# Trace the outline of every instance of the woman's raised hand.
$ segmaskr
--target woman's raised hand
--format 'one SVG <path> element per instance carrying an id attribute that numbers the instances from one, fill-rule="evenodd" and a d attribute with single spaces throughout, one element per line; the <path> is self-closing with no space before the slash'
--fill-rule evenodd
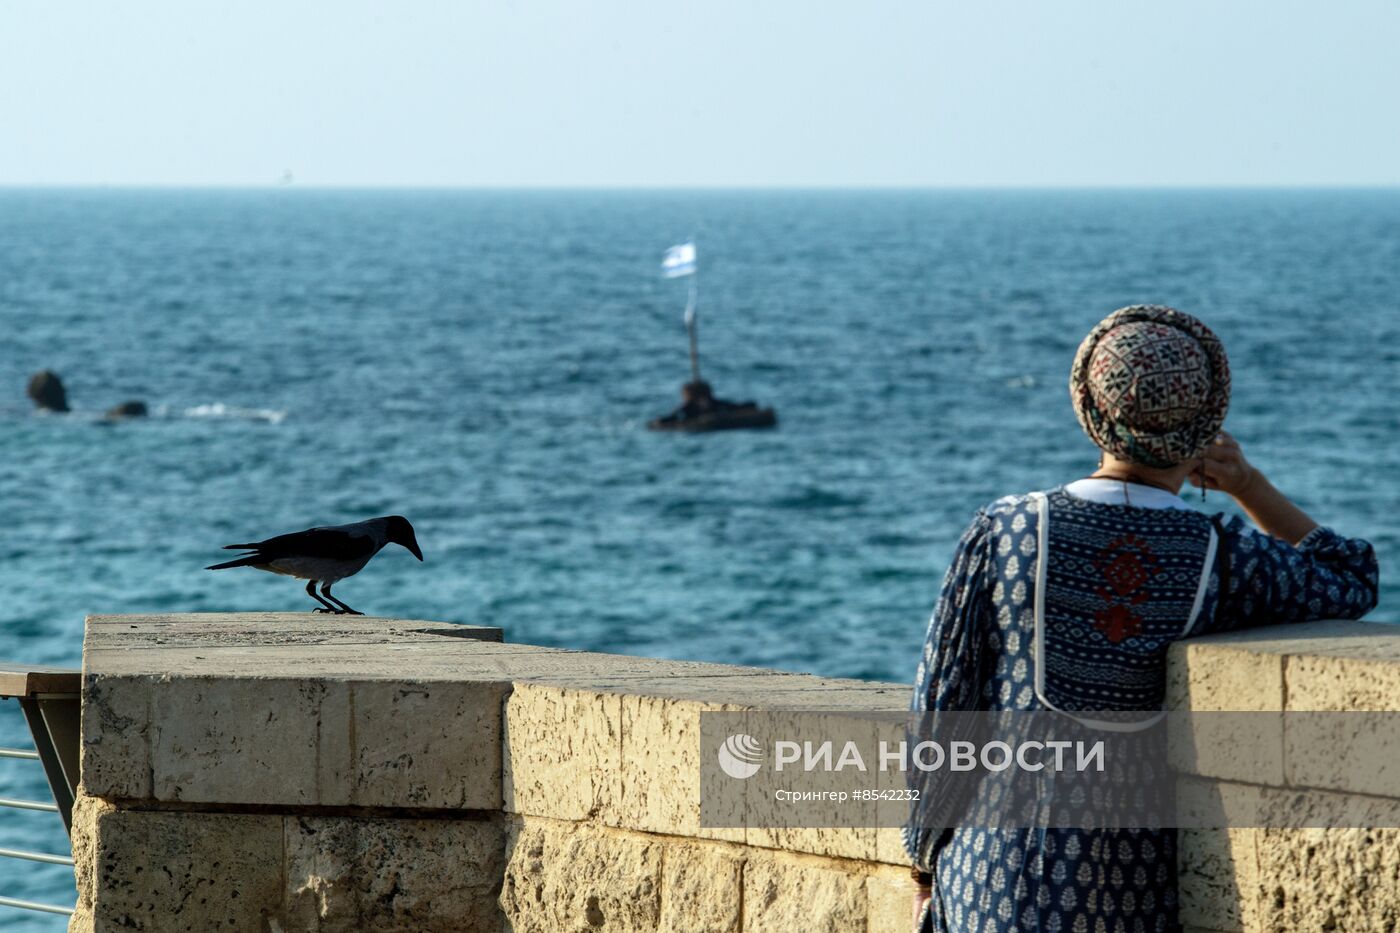
<path id="1" fill-rule="evenodd" d="M 1193 470 L 1189 477 L 1191 484 L 1199 488 L 1204 480 L 1205 488 L 1223 491 L 1237 499 L 1246 498 L 1259 473 L 1247 460 L 1238 441 L 1229 432 L 1221 431 L 1202 456 L 1198 468 Z"/>
<path id="2" fill-rule="evenodd" d="M 1199 469 L 1193 470 L 1190 479 L 1193 485 L 1200 487 L 1203 473 L 1207 488 L 1220 490 L 1232 496 L 1262 531 L 1292 543 L 1297 543 L 1318 526 L 1309 516 L 1279 492 L 1259 470 L 1250 465 L 1235 438 L 1223 430 L 1203 455 Z"/>

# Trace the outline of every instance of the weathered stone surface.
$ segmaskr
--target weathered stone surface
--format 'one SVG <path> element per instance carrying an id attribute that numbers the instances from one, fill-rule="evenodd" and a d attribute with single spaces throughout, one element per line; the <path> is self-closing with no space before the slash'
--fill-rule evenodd
<path id="1" fill-rule="evenodd" d="M 1386 657 L 1390 652 L 1378 649 L 1376 658 L 1360 658 L 1352 656 L 1302 655 L 1287 658 L 1286 674 L 1288 706 L 1289 711 L 1363 712 L 1400 711 L 1400 658 Z M 1380 642 L 1384 645 L 1390 639 L 1382 638 Z"/>
<path id="2" fill-rule="evenodd" d="M 866 878 L 866 896 L 868 908 L 867 933 L 910 933 L 914 887 L 907 870 L 884 869 Z"/>
<path id="3" fill-rule="evenodd" d="M 85 658 L 88 686 L 83 767 L 90 793 L 117 798 L 147 798 L 196 802 L 497 808 L 500 796 L 500 708 L 505 686 L 497 680 L 440 685 L 437 689 L 411 682 L 358 685 L 360 702 L 351 703 L 347 678 L 293 675 L 311 645 L 324 645 L 369 659 L 404 645 L 428 652 L 454 649 L 479 637 L 498 637 L 500 631 L 409 620 L 317 620 L 303 627 L 305 617 L 283 613 L 193 617 L 95 617 L 90 620 Z M 229 654 L 260 654 L 277 676 L 265 680 Z M 183 669 L 167 661 L 186 651 L 201 661 Z M 393 669 L 392 657 L 379 658 L 381 678 Z M 213 668 L 240 670 L 237 678 L 213 674 Z M 132 674 L 143 667 L 163 673 Z"/>
<path id="4" fill-rule="evenodd" d="M 609 933 L 652 933 L 658 929 L 661 912 L 661 887 L 664 842 L 655 838 L 554 821 L 528 818 L 512 822 L 507 845 L 507 862 L 500 902 L 512 933 L 573 933 L 577 931 L 605 931 Z"/>
<path id="5" fill-rule="evenodd" d="M 743 849 L 721 844 L 691 845 L 676 841 L 667 841 L 663 861 L 660 929 L 664 931 L 685 931 L 689 933 L 741 933 Z"/>
<path id="6" fill-rule="evenodd" d="M 506 687 L 498 683 L 398 683 L 378 681 L 352 684 L 354 779 L 350 802 L 364 806 L 500 810 L 502 801 L 501 719 Z"/>
<path id="7" fill-rule="evenodd" d="M 734 827 L 702 828 L 700 824 L 701 717 L 704 712 L 735 708 L 718 704 L 674 699 L 669 697 L 625 694 L 620 697 L 621 727 L 621 793 L 606 800 L 600 814 L 603 821 L 615 827 L 665 834 L 743 841 L 742 798 L 736 800 Z"/>
<path id="8" fill-rule="evenodd" d="M 1384 931 L 1400 929 L 1400 829 L 1315 829 L 1293 830 L 1266 829 L 1257 831 L 1256 839 L 1260 870 L 1258 925 L 1246 930 L 1289 931 Z"/>
<path id="9" fill-rule="evenodd" d="M 76 807 L 74 849 L 79 887 L 78 906 L 69 928 L 76 933 L 137 930 L 206 932 L 217 929 L 276 932 L 282 904 L 282 817 L 181 813 L 161 813 L 122 810 L 85 796 Z"/>
<path id="10" fill-rule="evenodd" d="M 492 643 L 444 632 L 437 623 L 297 617 L 97 618 L 90 620 L 84 702 L 84 787 L 113 801 L 80 800 L 73 834 L 81 894 L 73 929 L 143 929 L 356 930 L 512 929 L 515 933 L 594 930 L 869 931 L 907 928 L 909 895 L 894 810 L 877 814 L 887 829 L 747 828 L 716 842 L 698 824 L 699 722 L 708 710 L 779 712 L 839 734 L 823 717 L 839 712 L 852 719 L 904 706 L 908 687 L 829 680 L 795 674 Z M 1182 920 L 1203 933 L 1400 927 L 1400 830 L 1237 830 L 1181 832 Z M 1172 704 L 1220 710 L 1325 709 L 1386 709 L 1397 694 L 1391 678 L 1400 661 L 1400 629 L 1353 623 L 1328 623 L 1206 638 L 1174 649 Z M 1184 780 L 1183 809 L 1245 824 L 1278 815 L 1377 827 L 1400 823 L 1400 801 L 1258 786 L 1286 780 L 1356 788 L 1387 769 L 1334 760 L 1301 763 L 1294 747 L 1278 769 L 1260 766 L 1259 737 L 1246 731 L 1222 757 L 1188 762 L 1199 773 L 1240 778 Z M 249 805 L 464 808 L 484 818 L 419 821 L 369 813 L 251 816 L 119 810 L 132 800 L 180 801 L 183 807 Z M 200 873 L 217 861 L 216 879 Z"/>
<path id="11" fill-rule="evenodd" d="M 158 800 L 218 803 L 306 805 L 349 802 L 349 735 L 344 716 L 349 709 L 349 690 L 343 682 L 319 680 L 265 680 L 213 677 L 172 679 L 152 692 L 151 750 L 153 795 Z"/>
<path id="12" fill-rule="evenodd" d="M 875 860 L 881 863 L 902 866 L 907 869 L 910 864 L 910 859 L 904 845 L 902 828 L 895 826 L 884 826 L 876 830 L 876 853 Z"/>
<path id="13" fill-rule="evenodd" d="M 1169 720 L 1171 765 L 1181 772 L 1233 780 L 1281 784 L 1284 776 L 1283 703 L 1283 657 L 1275 654 L 1260 654 L 1208 640 L 1183 642 L 1172 646 L 1172 662 L 1169 668 L 1167 705 L 1170 709 L 1206 713 L 1229 711 L 1254 713 L 1249 716 L 1204 715 L 1174 716 Z"/>
<path id="14" fill-rule="evenodd" d="M 289 674 L 296 673 L 296 662 L 304 659 L 307 646 L 378 645 L 396 646 L 423 645 L 440 649 L 445 638 L 498 642 L 502 639 L 501 628 L 438 621 L 321 615 L 309 612 L 259 612 L 255 613 L 189 613 L 138 615 L 91 615 L 86 620 L 85 654 L 96 654 L 104 663 L 95 666 L 104 674 L 128 673 L 203 674 L 218 672 L 218 658 L 203 652 L 197 658 L 206 662 L 187 671 L 171 670 L 160 651 L 177 648 L 255 648 L 267 653 L 280 653 Z M 373 653 L 361 653 L 366 660 L 373 661 Z"/>
<path id="15" fill-rule="evenodd" d="M 851 798 L 844 802 L 779 799 L 775 792 L 847 794 L 873 790 L 888 782 L 879 774 L 877 760 L 865 761 L 866 771 L 838 767 L 848 742 L 868 756 L 875 753 L 882 724 L 868 715 L 807 711 L 764 710 L 747 713 L 748 732 L 770 747 L 777 740 L 799 743 L 804 759 L 786 765 L 782 772 L 767 766 L 743 785 L 747 806 L 745 842 L 751 846 L 862 860 L 876 859 L 876 836 L 880 807 L 876 801 Z M 807 744 L 817 753 L 829 741 L 830 757 L 807 769 L 805 759 Z"/>
<path id="16" fill-rule="evenodd" d="M 621 761 L 621 698 L 617 695 L 531 684 L 517 685 L 505 703 L 503 781 L 504 808 L 511 813 L 577 821 L 598 819 L 607 807 L 615 806 L 623 791 Z"/>
<path id="17" fill-rule="evenodd" d="M 1173 648 L 1198 647 L 1209 650 L 1220 648 L 1245 651 L 1257 655 L 1336 657 L 1400 663 L 1400 627 L 1386 622 L 1369 622 L 1334 620 L 1253 628 L 1191 639 Z"/>
<path id="18" fill-rule="evenodd" d="M 1354 712 L 1289 713 L 1285 722 L 1286 762 L 1286 780 L 1277 783 L 1291 787 L 1320 788 L 1400 799 L 1400 712 Z"/>
<path id="19" fill-rule="evenodd" d="M 1183 830 L 1179 832 L 1179 891 L 1181 920 L 1187 924 L 1209 923 L 1216 930 L 1240 933 L 1255 929 L 1259 878 L 1253 829 Z"/>
<path id="20" fill-rule="evenodd" d="M 795 857 L 755 852 L 746 862 L 744 874 L 743 933 L 848 933 L 866 929 L 867 901 L 864 877 L 818 862 L 809 862 Z"/>
<path id="21" fill-rule="evenodd" d="M 151 707 L 152 699 L 161 686 L 157 678 L 126 678 L 118 680 L 106 680 L 87 675 L 84 679 L 80 718 L 82 738 L 80 753 L 80 772 L 83 791 L 94 796 L 144 799 L 152 796 L 152 769 L 150 753 Z"/>
<path id="22" fill-rule="evenodd" d="M 1183 922 L 1207 930 L 1249 933 L 1260 931 L 1381 929 L 1400 908 L 1400 829 L 1383 828 L 1400 825 L 1400 800 L 1186 778 L 1178 784 L 1179 815 L 1185 824 L 1238 827 L 1233 829 L 1181 830 L 1179 868 Z M 1313 829 L 1253 828 L 1292 825 L 1376 826 L 1372 829 Z"/>
<path id="23" fill-rule="evenodd" d="M 113 805 L 99 798 L 89 796 L 80 792 L 75 799 L 70 836 L 77 896 L 69 928 L 70 933 L 90 933 L 94 928 L 93 906 L 95 897 L 98 893 L 97 850 L 99 845 L 99 822 L 103 815 L 116 809 Z"/>
<path id="24" fill-rule="evenodd" d="M 310 933 L 391 933 L 498 933 L 503 919 L 497 902 L 504 864 L 504 829 L 499 819 L 426 821 L 396 819 L 294 818 L 286 819 L 286 930 Z"/>
<path id="25" fill-rule="evenodd" d="M 912 803 L 907 797 L 911 779 L 917 775 L 911 764 L 901 757 L 897 767 L 875 772 L 879 788 L 890 794 L 889 798 L 878 803 L 876 809 L 875 849 L 873 857 L 876 861 L 902 866 L 907 870 L 911 861 L 904 847 L 902 828 L 909 819 Z M 907 712 L 896 714 L 886 714 L 876 718 L 877 737 L 886 749 L 905 748 L 905 754 L 909 753 L 908 733 L 911 721 Z"/>

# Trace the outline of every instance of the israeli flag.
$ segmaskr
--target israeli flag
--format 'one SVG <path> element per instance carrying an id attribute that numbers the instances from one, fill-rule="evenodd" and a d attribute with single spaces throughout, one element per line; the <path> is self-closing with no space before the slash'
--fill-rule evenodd
<path id="1" fill-rule="evenodd" d="M 697 252 L 694 242 L 688 242 L 671 247 L 665 254 L 662 264 L 663 273 L 666 278 L 674 278 L 695 274 L 697 267 Z"/>

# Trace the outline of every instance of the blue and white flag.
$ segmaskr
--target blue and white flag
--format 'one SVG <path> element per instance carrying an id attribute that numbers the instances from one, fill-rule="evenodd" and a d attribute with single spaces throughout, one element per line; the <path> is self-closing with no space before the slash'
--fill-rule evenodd
<path id="1" fill-rule="evenodd" d="M 697 267 L 696 263 L 697 255 L 695 242 L 687 242 L 672 247 L 667 251 L 662 263 L 663 274 L 667 278 L 674 278 L 695 274 Z"/>

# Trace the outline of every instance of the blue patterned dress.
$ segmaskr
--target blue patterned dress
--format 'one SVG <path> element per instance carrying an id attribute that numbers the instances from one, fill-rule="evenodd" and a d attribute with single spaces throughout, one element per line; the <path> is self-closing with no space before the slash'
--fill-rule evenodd
<path id="1" fill-rule="evenodd" d="M 961 538 L 935 610 L 916 677 L 913 710 L 1149 711 L 1163 708 L 1167 648 L 1180 638 L 1261 624 L 1364 616 L 1376 603 L 1379 570 L 1370 544 L 1319 527 L 1295 546 L 1256 531 L 1237 518 L 1203 515 L 1170 494 L 1133 484 L 1131 501 L 1152 507 L 1082 498 L 1065 488 L 999 499 L 978 513 Z M 1150 829 L 1001 829 L 966 826 L 944 831 L 923 829 L 917 811 L 904 835 L 910 856 L 935 878 L 924 930 L 936 933 L 1177 933 L 1177 915 L 1176 832 Z"/>

